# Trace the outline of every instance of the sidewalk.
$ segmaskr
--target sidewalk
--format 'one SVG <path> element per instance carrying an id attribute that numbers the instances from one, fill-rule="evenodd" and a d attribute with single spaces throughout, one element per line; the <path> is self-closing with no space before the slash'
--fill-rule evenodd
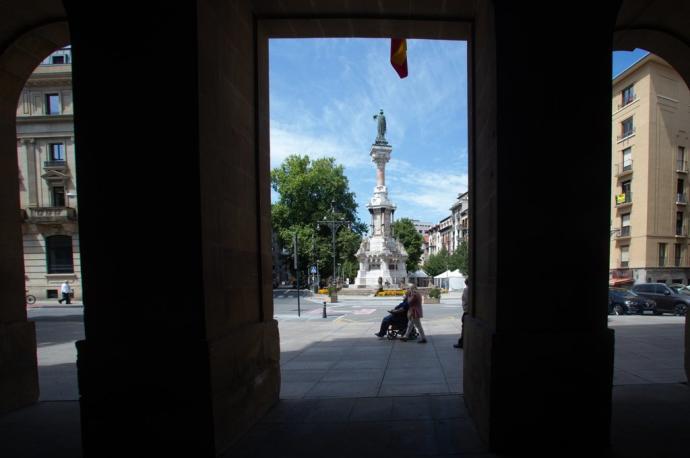
<path id="1" fill-rule="evenodd" d="M 427 344 L 420 344 L 413 340 L 406 342 L 398 340 L 379 339 L 373 334 L 379 331 L 380 320 L 364 322 L 348 320 L 346 315 L 334 321 L 281 321 L 279 325 L 281 336 L 281 371 L 282 377 L 281 398 L 371 397 L 462 394 L 462 351 L 452 347 L 460 336 L 460 318 L 423 319 L 422 323 L 427 337 Z"/>
<path id="2" fill-rule="evenodd" d="M 67 308 L 79 308 L 83 307 L 83 302 L 81 301 L 72 300 L 70 305 L 63 302 L 62 304 L 57 302 L 57 299 L 52 299 L 48 300 L 38 300 L 33 304 L 26 304 L 27 309 L 40 308 L 48 308 L 52 307 Z"/>

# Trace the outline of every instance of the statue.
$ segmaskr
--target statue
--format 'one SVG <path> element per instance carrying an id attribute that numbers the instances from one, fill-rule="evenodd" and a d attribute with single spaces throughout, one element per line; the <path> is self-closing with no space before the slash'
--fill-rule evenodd
<path id="1" fill-rule="evenodd" d="M 384 114 L 382 108 L 379 114 L 373 116 L 373 119 L 377 120 L 377 135 L 375 143 L 380 144 L 387 144 L 387 140 L 385 139 L 386 127 L 386 122 Z"/>

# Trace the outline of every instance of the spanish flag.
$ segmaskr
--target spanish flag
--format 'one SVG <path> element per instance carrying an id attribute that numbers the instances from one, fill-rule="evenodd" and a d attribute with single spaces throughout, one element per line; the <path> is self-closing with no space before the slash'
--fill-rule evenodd
<path id="1" fill-rule="evenodd" d="M 391 53 L 390 60 L 393 67 L 398 74 L 400 78 L 404 78 L 408 76 L 407 59 L 407 52 L 406 39 L 392 38 L 391 41 Z"/>

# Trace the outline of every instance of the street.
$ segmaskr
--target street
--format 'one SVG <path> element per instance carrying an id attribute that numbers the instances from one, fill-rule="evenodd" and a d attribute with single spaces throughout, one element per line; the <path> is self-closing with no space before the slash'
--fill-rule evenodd
<path id="1" fill-rule="evenodd" d="M 281 340 L 282 398 L 370 396 L 462 393 L 462 351 L 452 348 L 460 333 L 460 314 L 459 297 L 443 297 L 440 304 L 425 304 L 423 324 L 429 343 L 425 345 L 377 339 L 374 335 L 387 311 L 399 303 L 400 298 L 379 298 L 355 296 L 342 296 L 337 304 L 326 303 L 327 318 L 322 318 L 323 298 L 301 297 L 301 317 L 297 317 L 297 301 L 294 291 L 276 290 L 274 296 L 275 318 L 279 323 Z M 614 385 L 684 382 L 683 359 L 684 317 L 666 316 L 609 316 L 609 326 L 616 331 Z M 78 400 L 75 341 L 83 337 L 83 308 L 79 305 L 66 306 L 44 303 L 28 309 L 29 318 L 36 323 L 41 400 Z"/>

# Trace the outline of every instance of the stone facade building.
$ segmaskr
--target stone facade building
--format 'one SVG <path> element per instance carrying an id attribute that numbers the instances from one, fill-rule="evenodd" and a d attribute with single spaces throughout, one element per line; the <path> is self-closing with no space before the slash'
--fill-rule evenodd
<path id="1" fill-rule="evenodd" d="M 70 282 L 75 298 L 81 298 L 81 285 L 77 207 L 75 149 L 73 120 L 71 50 L 66 48 L 53 53 L 41 62 L 29 78 L 19 99 L 17 109 L 17 147 L 20 181 L 19 194 L 21 210 L 26 289 L 40 300 L 60 297 L 60 286 L 66 280 Z"/>
<path id="2" fill-rule="evenodd" d="M 688 261 L 688 195 L 690 180 L 688 165 L 688 155 L 690 151 L 690 92 L 679 74 L 665 61 L 653 54 L 648 54 L 615 78 L 612 91 L 612 177 L 610 270 L 611 284 L 625 284 L 645 282 L 688 283 L 690 276 L 690 265 Z"/>
<path id="3" fill-rule="evenodd" d="M 450 209 L 452 214 L 451 248 L 450 252 L 454 252 L 460 245 L 463 241 L 468 243 L 469 227 L 469 192 L 465 192 L 460 194 L 459 193 L 457 200 Z"/>

